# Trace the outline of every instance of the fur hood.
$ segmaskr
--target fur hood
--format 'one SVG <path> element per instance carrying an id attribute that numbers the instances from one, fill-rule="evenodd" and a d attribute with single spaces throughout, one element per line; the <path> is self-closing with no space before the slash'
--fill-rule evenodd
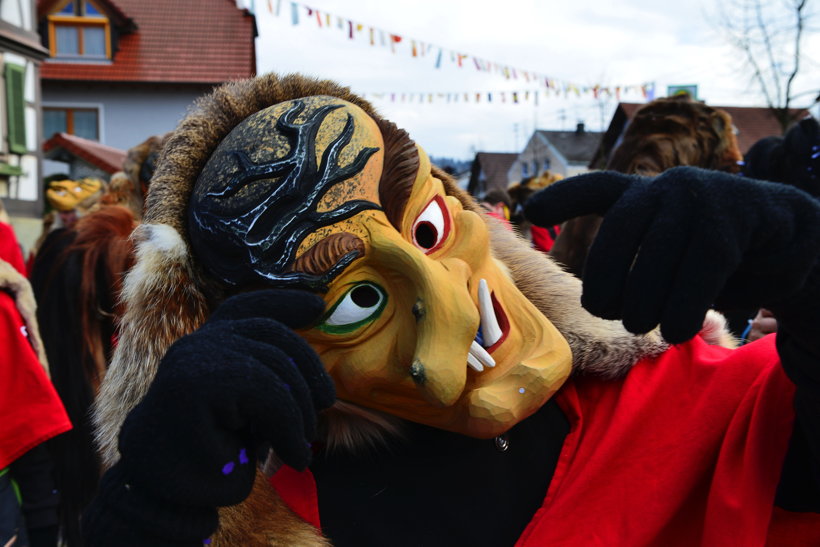
<path id="1" fill-rule="evenodd" d="M 98 441 L 105 464 L 109 466 L 117 460 L 117 434 L 126 415 L 144 395 L 153 378 L 160 359 L 174 340 L 199 328 L 213 308 L 225 295 L 223 288 L 207 277 L 192 257 L 186 230 L 187 203 L 200 170 L 221 140 L 239 123 L 254 112 L 280 102 L 312 95 L 331 95 L 356 104 L 375 119 L 381 119 L 371 105 L 335 83 L 293 75 L 282 77 L 270 74 L 253 79 L 229 83 L 197 101 L 187 116 L 166 141 L 150 185 L 143 224 L 135 230 L 137 262 L 126 277 L 123 293 L 126 309 L 121 325 L 119 343 L 99 394 L 94 415 Z M 592 373 L 610 377 L 621 375 L 640 358 L 661 352 L 667 346 L 656 332 L 641 336 L 630 335 L 619 323 L 593 317 L 580 307 L 581 283 L 545 255 L 531 249 L 527 243 L 487 216 L 495 257 L 505 263 L 518 287 L 555 325 L 571 345 L 575 373 Z M 240 541 L 230 534 L 238 527 L 262 529 L 258 523 L 252 526 L 248 523 L 251 513 L 241 506 L 223 511 L 222 527 L 226 544 L 252 544 L 248 537 Z M 443 180 L 448 193 L 455 196 L 469 209 L 479 211 L 476 201 L 463 191 L 444 173 L 436 169 L 434 175 Z M 291 538 L 287 545 L 308 544 L 317 540 L 315 534 L 306 532 L 304 543 Z M 258 503 L 277 504 L 276 500 L 257 500 Z M 297 536 L 301 525 L 291 523 Z"/>

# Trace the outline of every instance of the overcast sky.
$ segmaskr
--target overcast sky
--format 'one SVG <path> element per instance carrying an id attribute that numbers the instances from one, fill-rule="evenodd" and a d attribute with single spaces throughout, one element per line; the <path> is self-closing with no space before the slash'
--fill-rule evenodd
<path id="1" fill-rule="evenodd" d="M 604 130 L 617 103 L 614 88 L 621 85 L 621 101 L 646 102 L 640 85 L 654 83 L 656 96 L 664 96 L 668 85 L 699 85 L 699 97 L 712 105 L 764 105 L 763 99 L 751 82 L 738 54 L 727 45 L 714 21 L 719 0 L 679 0 L 671 3 L 654 0 L 504 0 L 492 2 L 469 0 L 312 0 L 296 3 L 298 24 L 293 24 L 292 2 L 285 0 L 253 0 L 258 26 L 257 55 L 259 72 L 299 72 L 339 81 L 370 100 L 382 114 L 404 128 L 432 155 L 471 159 L 476 151 L 519 152 L 534 129 L 571 129 L 582 120 L 590 130 Z M 820 88 L 820 39 L 816 20 L 805 41 L 802 77 L 795 83 L 798 91 Z M 613 95 L 584 93 L 579 97 L 571 90 L 598 86 L 611 88 Z M 548 78 L 561 89 L 569 87 L 568 97 L 545 89 L 544 78 Z M 388 45 L 391 33 L 403 39 L 393 47 L 381 45 L 382 33 Z M 517 78 L 505 78 L 502 68 L 515 69 Z M 454 58 L 456 51 L 466 55 L 460 68 Z M 487 66 L 492 70 L 476 70 L 475 59 Z M 805 95 L 800 106 L 808 105 L 813 96 Z M 349 39 L 350 22 L 354 23 L 354 39 Z M 370 46 L 370 27 L 376 44 Z M 513 104 L 513 91 L 517 92 L 518 104 Z M 415 40 L 417 56 L 411 54 Z"/>

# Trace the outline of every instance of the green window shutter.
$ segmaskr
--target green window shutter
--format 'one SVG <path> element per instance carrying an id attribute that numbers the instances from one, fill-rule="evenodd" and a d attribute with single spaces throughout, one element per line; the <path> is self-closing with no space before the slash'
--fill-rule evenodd
<path id="1" fill-rule="evenodd" d="M 6 63 L 4 72 L 6 87 L 7 114 L 9 151 L 16 154 L 23 154 L 27 153 L 26 138 L 25 115 L 24 82 L 25 67 L 16 64 Z"/>

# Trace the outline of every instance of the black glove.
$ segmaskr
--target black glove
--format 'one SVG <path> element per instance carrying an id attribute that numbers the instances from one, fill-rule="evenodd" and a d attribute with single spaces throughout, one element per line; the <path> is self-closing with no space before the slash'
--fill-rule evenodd
<path id="1" fill-rule="evenodd" d="M 82 530 L 88 547 L 107 545 L 200 545 L 217 527 L 217 507 L 237 504 L 249 495 L 256 474 L 256 451 L 268 442 L 287 465 L 304 470 L 311 458 L 310 441 L 315 439 L 317 410 L 332 406 L 335 396 L 333 384 L 316 353 L 292 329 L 311 325 L 324 311 L 323 299 L 304 291 L 268 290 L 237 295 L 225 301 L 199 330 L 175 342 L 162 360 L 154 380 L 144 399 L 135 407 L 124 422 L 119 438 L 121 460 L 104 475 L 99 495 L 86 512 Z"/>
<path id="2" fill-rule="evenodd" d="M 760 182 L 720 172 L 677 166 L 651 179 L 612 172 L 595 172 L 563 180 L 534 195 L 525 205 L 525 216 L 537 226 L 550 226 L 584 214 L 606 215 L 588 255 L 583 280 L 582 305 L 593 314 L 608 319 L 622 319 L 625 327 L 633 333 L 646 333 L 660 323 L 662 335 L 671 343 L 682 343 L 699 332 L 706 311 L 715 304 L 720 310 L 747 307 L 779 308 L 802 288 L 820 253 L 820 204 L 804 192 L 782 184 Z"/>

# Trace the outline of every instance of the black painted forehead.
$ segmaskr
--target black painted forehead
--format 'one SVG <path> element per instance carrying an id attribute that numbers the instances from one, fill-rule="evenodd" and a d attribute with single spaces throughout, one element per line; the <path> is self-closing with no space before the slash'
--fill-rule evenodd
<path id="1" fill-rule="evenodd" d="M 377 193 L 356 191 L 356 185 L 366 186 L 371 178 L 378 181 L 379 172 L 364 178 L 363 173 L 382 169 L 376 156 L 381 140 L 373 135 L 377 130 L 372 120 L 356 106 L 336 98 L 319 96 L 299 99 L 271 106 L 246 118 L 225 137 L 211 156 L 197 179 L 189 202 L 188 231 L 195 256 L 209 274 L 226 284 L 238 286 L 262 282 L 276 286 L 295 286 L 321 291 L 349 264 L 358 257 L 358 251 L 350 251 L 325 273 L 317 274 L 290 271 L 300 244 L 312 233 L 323 227 L 348 219 L 364 210 L 379 209 Z"/>

